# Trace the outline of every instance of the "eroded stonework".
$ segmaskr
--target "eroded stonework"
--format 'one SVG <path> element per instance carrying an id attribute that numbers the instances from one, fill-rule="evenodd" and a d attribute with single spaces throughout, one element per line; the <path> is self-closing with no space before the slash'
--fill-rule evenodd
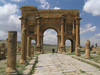
<path id="1" fill-rule="evenodd" d="M 55 30 L 56 31 L 58 35 L 57 34 L 58 40 L 58 46 L 59 52 L 64 52 L 65 50 L 65 42 L 67 39 L 71 40 L 72 46 L 71 50 L 72 52 L 75 51 L 75 45 L 80 45 L 80 21 L 81 19 L 79 15 L 79 13 L 80 15 L 79 10 L 61 10 L 49 9 L 41 10 L 39 9 L 38 11 L 37 7 L 29 6 L 24 6 L 20 8 L 22 11 L 22 15 L 20 19 L 21 21 L 21 30 L 25 29 L 24 28 L 28 31 L 26 33 L 27 37 L 30 37 L 35 40 L 36 44 L 36 51 L 39 52 L 43 52 L 43 35 L 44 31 L 50 28 Z M 21 42 L 26 41 L 28 40 L 21 40 Z M 21 36 L 22 38 L 24 37 L 22 36 Z"/>

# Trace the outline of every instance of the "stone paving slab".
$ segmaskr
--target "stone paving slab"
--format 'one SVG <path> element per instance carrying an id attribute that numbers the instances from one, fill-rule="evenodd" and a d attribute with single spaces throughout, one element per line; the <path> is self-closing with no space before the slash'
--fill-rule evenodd
<path id="1" fill-rule="evenodd" d="M 37 57 L 40 57 L 38 58 L 38 62 L 35 69 L 35 73 L 31 75 L 100 75 L 100 73 L 99 69 L 86 63 L 79 61 L 73 58 L 69 55 L 62 54 L 50 53 L 48 54 L 41 54 Z"/>
<path id="2" fill-rule="evenodd" d="M 32 59 L 27 66 L 26 65 L 24 72 L 23 70 L 23 75 L 29 75 L 32 69 L 33 65 L 35 62 L 37 57 L 33 57 Z"/>
<path id="3" fill-rule="evenodd" d="M 100 68 L 100 64 L 90 60 L 82 58 L 77 56 L 73 56 L 74 58 L 84 61 L 88 63 L 92 63 L 90 64 L 97 66 L 99 68 Z"/>

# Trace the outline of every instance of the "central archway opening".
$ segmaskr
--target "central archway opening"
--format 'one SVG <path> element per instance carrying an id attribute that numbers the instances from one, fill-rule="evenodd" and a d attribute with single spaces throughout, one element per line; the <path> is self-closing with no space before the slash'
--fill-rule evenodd
<path id="1" fill-rule="evenodd" d="M 73 52 L 73 41 L 69 39 L 68 38 L 65 42 L 65 51 L 68 52 Z"/>
<path id="2" fill-rule="evenodd" d="M 52 53 L 52 49 L 56 50 L 54 51 L 57 52 L 57 32 L 53 29 L 47 29 L 46 31 L 45 29 L 43 36 L 44 34 L 43 41 L 43 49 L 44 53 Z"/>

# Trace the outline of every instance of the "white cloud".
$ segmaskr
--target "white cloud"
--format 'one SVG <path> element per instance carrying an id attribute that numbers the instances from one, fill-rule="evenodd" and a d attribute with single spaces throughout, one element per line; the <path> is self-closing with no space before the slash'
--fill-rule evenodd
<path id="1" fill-rule="evenodd" d="M 50 8 L 50 4 L 45 0 L 34 0 L 41 3 L 40 8 L 47 9 L 49 9 Z"/>
<path id="2" fill-rule="evenodd" d="M 7 33 L 8 35 L 8 31 L 17 31 L 18 34 L 20 34 L 21 26 L 20 27 L 21 23 L 20 25 L 21 21 L 19 19 L 20 16 L 15 13 L 18 13 L 19 12 L 18 7 L 16 4 L 12 4 L 8 3 L 9 4 L 4 4 L 4 6 L 0 6 L 0 11 L 1 9 L 0 16 L 0 34 L 3 34 L 1 35 L 0 35 L 0 39 L 5 39 L 8 37 Z M 18 35 L 18 40 L 20 40 L 20 35 Z"/>
<path id="3" fill-rule="evenodd" d="M 65 46 L 71 46 L 71 41 L 70 40 L 66 40 L 65 42 Z"/>
<path id="4" fill-rule="evenodd" d="M 86 41 L 89 40 L 90 40 L 90 44 L 93 45 L 95 45 L 95 43 L 99 44 L 97 45 L 100 46 L 100 33 L 97 34 L 96 33 L 93 37 L 89 38 L 84 38 L 86 37 L 81 38 L 81 42 L 80 40 L 82 46 L 85 46 Z"/>
<path id="5" fill-rule="evenodd" d="M 42 43 L 47 44 L 57 44 L 57 35 L 56 31 L 52 29 L 49 29 L 44 32 L 44 36 L 43 40 L 44 42 Z"/>
<path id="6" fill-rule="evenodd" d="M 91 13 L 95 16 L 96 16 L 100 15 L 100 0 L 87 0 L 86 2 L 85 0 L 85 5 L 83 7 L 83 11 L 88 12 L 86 13 Z"/>
<path id="7" fill-rule="evenodd" d="M 60 9 L 60 7 L 54 7 L 54 9 Z"/>
<path id="8" fill-rule="evenodd" d="M 92 32 L 96 30 L 96 26 L 92 26 L 92 24 L 90 23 L 88 24 L 87 24 L 82 28 L 80 28 L 80 34 L 81 34 L 85 33 L 89 31 Z"/>
<path id="9" fill-rule="evenodd" d="M 0 0 L 2 3 L 6 3 L 6 1 L 4 0 Z"/>
<path id="10" fill-rule="evenodd" d="M 9 0 L 13 2 L 19 2 L 24 1 L 26 0 Z"/>

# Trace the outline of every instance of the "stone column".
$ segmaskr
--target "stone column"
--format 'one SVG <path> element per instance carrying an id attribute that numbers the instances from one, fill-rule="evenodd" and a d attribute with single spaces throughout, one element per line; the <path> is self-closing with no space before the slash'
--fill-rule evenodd
<path id="1" fill-rule="evenodd" d="M 97 48 L 97 42 L 95 45 L 95 48 Z"/>
<path id="2" fill-rule="evenodd" d="M 80 45 L 80 22 L 81 18 L 77 17 L 75 17 L 76 25 L 76 45 Z"/>
<path id="3" fill-rule="evenodd" d="M 74 26 L 74 19 L 73 21 L 73 34 L 75 34 L 75 28 L 74 30 L 75 26 L 74 28 L 75 24 Z"/>
<path id="4" fill-rule="evenodd" d="M 0 48 L 0 60 L 1 58 L 1 46 Z"/>
<path id="5" fill-rule="evenodd" d="M 60 40 L 60 35 L 57 35 L 58 39 L 58 53 L 62 52 L 60 50 L 60 46 L 61 40 L 60 42 L 61 38 Z"/>
<path id="6" fill-rule="evenodd" d="M 31 45 L 31 57 L 34 56 L 34 47 L 35 46 Z"/>
<path id="7" fill-rule="evenodd" d="M 7 48 L 8 44 L 7 46 L 8 40 L 8 38 L 6 38 L 6 51 L 5 55 L 7 56 Z"/>
<path id="8" fill-rule="evenodd" d="M 81 52 L 80 45 L 76 45 L 75 50 L 75 52 L 76 56 L 80 56 L 80 50 Z"/>
<path id="9" fill-rule="evenodd" d="M 70 47 L 70 52 L 72 52 L 72 41 Z"/>
<path id="10" fill-rule="evenodd" d="M 41 53 L 44 53 L 43 48 L 43 34 L 41 37 Z"/>
<path id="11" fill-rule="evenodd" d="M 18 74 L 18 70 L 16 68 L 16 55 L 17 45 L 16 47 L 17 43 L 17 32 L 15 31 L 8 31 L 8 44 L 7 48 L 8 46 L 7 57 L 7 67 L 6 72 L 7 74 L 16 75 Z"/>
<path id="12" fill-rule="evenodd" d="M 94 45 L 92 45 L 92 48 L 94 48 Z"/>
<path id="13" fill-rule="evenodd" d="M 27 40 L 27 58 L 30 59 L 31 59 L 31 37 L 28 37 Z"/>
<path id="14" fill-rule="evenodd" d="M 85 58 L 90 59 L 90 41 L 88 39 L 86 42 L 86 48 L 85 52 L 86 52 Z"/>
<path id="15" fill-rule="evenodd" d="M 21 32 L 21 59 L 19 63 L 22 65 L 25 65 L 27 63 L 26 56 L 26 52 L 27 48 L 26 50 L 27 43 L 27 39 L 26 30 L 27 32 L 26 28 L 23 28 Z"/>
<path id="16" fill-rule="evenodd" d="M 64 15 L 62 15 L 60 16 L 61 20 L 61 42 L 60 51 L 62 52 L 66 51 L 63 49 L 65 49 L 64 44 L 64 19 L 65 19 Z"/>
<path id="17" fill-rule="evenodd" d="M 40 19 L 41 17 L 39 15 L 36 17 L 37 21 L 37 43 L 36 48 L 36 52 L 40 52 Z"/>

